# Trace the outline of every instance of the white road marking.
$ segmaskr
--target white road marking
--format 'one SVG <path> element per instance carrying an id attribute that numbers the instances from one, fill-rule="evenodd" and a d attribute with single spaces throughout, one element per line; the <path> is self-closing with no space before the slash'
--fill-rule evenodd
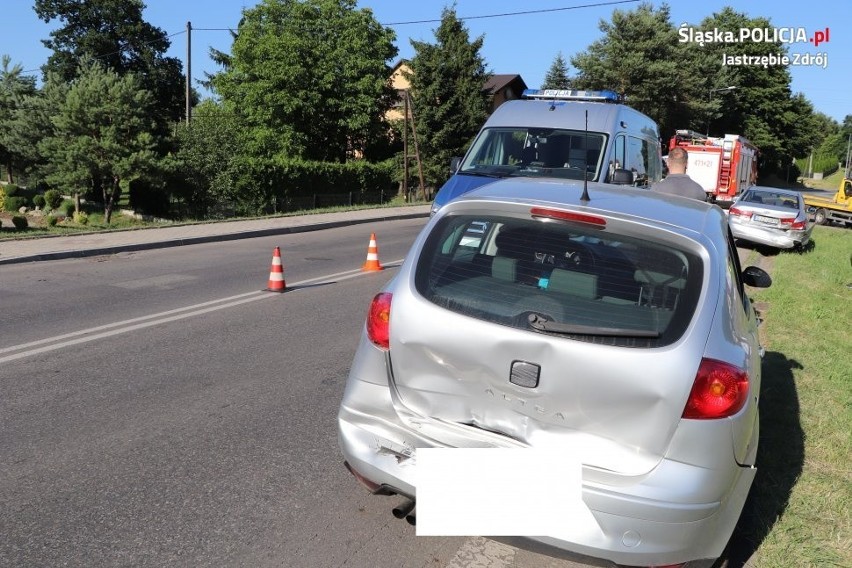
<path id="1" fill-rule="evenodd" d="M 26 343 L 0 348 L 0 353 L 13 353 L 0 358 L 0 364 L 96 340 L 200 315 L 260 300 L 278 297 L 279 294 L 258 290 L 162 312 L 85 329 Z M 316 283 L 332 283 L 374 273 L 364 272 L 358 269 L 338 273 L 305 280 L 289 284 L 287 288 L 293 289 Z M 403 261 L 399 260 L 386 265 L 387 267 L 398 266 Z"/>

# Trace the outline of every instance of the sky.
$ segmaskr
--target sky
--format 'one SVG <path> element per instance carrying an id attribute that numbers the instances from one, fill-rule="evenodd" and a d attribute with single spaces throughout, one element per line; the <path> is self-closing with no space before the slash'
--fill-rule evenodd
<path id="1" fill-rule="evenodd" d="M 455 0 L 456 13 L 464 22 L 472 38 L 484 36 L 482 54 L 490 71 L 496 74 L 519 74 L 530 88 L 538 88 L 557 54 L 561 52 L 566 61 L 603 36 L 598 27 L 601 20 L 609 20 L 614 9 L 634 10 L 640 2 L 631 0 Z M 788 44 L 789 55 L 798 59 L 798 65 L 790 65 L 792 91 L 804 93 L 816 109 L 841 123 L 846 115 L 852 115 L 852 12 L 846 3 L 835 0 L 669 0 L 671 20 L 676 27 L 683 23 L 696 26 L 705 18 L 728 6 L 751 17 L 766 17 L 781 36 L 796 39 L 800 27 L 809 38 L 828 29 L 828 40 L 818 45 L 808 42 Z M 145 19 L 171 36 L 172 45 L 167 55 L 186 61 L 187 21 L 191 22 L 191 68 L 194 82 L 204 78 L 206 73 L 219 71 L 209 56 L 209 47 L 230 53 L 231 36 L 228 30 L 236 28 L 243 10 L 259 3 L 251 0 L 146 0 Z M 26 72 L 41 77 L 40 69 L 51 53 L 41 43 L 59 23 L 45 23 L 35 15 L 32 0 L 0 0 L 0 55 L 9 54 L 12 65 L 20 64 Z M 454 5 L 451 0 L 358 0 L 358 7 L 372 9 L 377 21 L 395 30 L 399 52 L 398 59 L 414 56 L 411 39 L 433 43 L 443 7 Z M 657 9 L 663 2 L 652 0 L 651 4 Z M 195 85 L 204 97 L 210 95 L 199 86 Z"/>

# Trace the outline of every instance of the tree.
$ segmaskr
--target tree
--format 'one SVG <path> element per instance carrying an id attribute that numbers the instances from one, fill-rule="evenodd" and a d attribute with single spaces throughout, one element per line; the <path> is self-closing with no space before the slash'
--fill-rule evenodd
<path id="1" fill-rule="evenodd" d="M 142 86 L 153 94 L 155 102 L 152 108 L 158 118 L 160 129 L 166 128 L 169 121 L 177 121 L 183 116 L 185 107 L 185 86 L 180 59 L 164 56 L 171 42 L 164 31 L 144 21 L 142 13 L 146 5 L 140 0 L 88 0 L 84 3 L 77 0 L 35 0 L 34 9 L 39 18 L 48 23 L 57 19 L 63 24 L 49 34 L 51 39 L 41 42 L 53 51 L 43 69 L 45 77 L 52 72 L 65 81 L 70 81 L 77 77 L 81 62 L 93 59 L 120 75 L 134 73 Z"/>
<path id="2" fill-rule="evenodd" d="M 193 206 L 196 216 L 203 217 L 207 216 L 211 207 L 233 198 L 230 169 L 233 158 L 240 153 L 238 138 L 233 134 L 242 130 L 240 119 L 221 104 L 208 99 L 204 101 L 193 110 L 193 119 L 191 123 L 179 125 L 177 134 L 179 143 L 173 164 L 182 182 L 184 200 Z"/>
<path id="3" fill-rule="evenodd" d="M 69 87 L 65 99 L 52 115 L 53 135 L 39 143 L 40 152 L 48 159 L 50 168 L 47 181 L 61 188 L 67 188 L 77 195 L 89 189 L 99 189 L 103 199 L 106 224 L 110 222 L 114 205 L 123 190 L 128 190 L 130 182 L 156 166 L 155 143 L 151 130 L 150 108 L 153 103 L 153 96 L 142 87 L 133 73 L 122 76 L 95 63 L 83 65 L 78 77 Z"/>
<path id="4" fill-rule="evenodd" d="M 587 49 L 571 58 L 571 64 L 579 71 L 573 82 L 575 88 L 612 90 L 626 97 L 629 105 L 655 119 L 664 138 L 670 137 L 676 129 L 685 128 L 702 109 L 702 98 L 706 97 L 705 78 L 690 69 L 686 59 L 687 55 L 678 40 L 677 31 L 671 23 L 669 6 L 663 3 L 657 11 L 649 3 L 643 3 L 634 11 L 614 10 L 610 22 L 600 20 L 599 28 L 605 37 L 592 43 Z"/>
<path id="5" fill-rule="evenodd" d="M 258 6 L 244 11 L 229 55 L 213 54 L 225 69 L 210 78 L 210 83 L 228 109 L 241 117 L 245 125 L 246 152 L 255 156 L 287 156 L 313 160 L 341 162 L 354 155 L 362 155 L 369 139 L 386 134 L 385 113 L 393 103 L 393 93 L 389 85 L 389 62 L 397 53 L 394 32 L 378 23 L 369 9 L 356 9 L 356 0 L 263 0 Z"/>
<path id="6" fill-rule="evenodd" d="M 814 120 L 812 104 L 802 95 L 793 95 L 790 88 L 791 76 L 788 67 L 783 65 L 726 65 L 722 63 L 722 56 L 733 58 L 747 56 L 777 56 L 788 52 L 787 46 L 779 42 L 757 42 L 746 41 L 737 43 L 708 43 L 703 46 L 692 44 L 690 67 L 696 75 L 706 79 L 704 96 L 712 103 L 708 105 L 707 123 L 714 134 L 730 133 L 743 134 L 761 150 L 761 175 L 773 172 L 784 171 L 793 158 L 810 151 L 819 136 Z M 761 17 L 753 18 L 727 7 L 704 19 L 696 29 L 729 31 L 738 36 L 741 29 L 768 29 L 774 27 L 769 19 Z M 711 90 L 735 85 L 735 90 L 728 93 L 714 95 Z"/>
<path id="7" fill-rule="evenodd" d="M 451 157 L 462 155 L 488 116 L 489 95 L 483 88 L 490 75 L 480 53 L 484 40 L 483 35 L 471 42 L 467 30 L 452 8 L 444 8 L 439 28 L 435 32 L 435 44 L 411 40 L 415 53 L 410 63 L 411 73 L 411 90 L 424 173 L 428 183 L 436 187 L 446 181 Z"/>
<path id="8" fill-rule="evenodd" d="M 558 52 L 545 77 L 542 89 L 569 89 L 571 85 L 568 75 L 568 68 L 561 51 Z"/>
<path id="9" fill-rule="evenodd" d="M 11 57 L 4 54 L 0 60 L 0 123 L 0 162 L 6 169 L 6 176 L 8 184 L 13 182 L 13 171 L 16 167 L 23 168 L 26 163 L 25 157 L 15 150 L 15 139 L 11 132 L 11 125 L 15 117 L 16 111 L 21 108 L 25 98 L 32 95 L 36 92 L 35 78 L 22 75 L 23 67 L 19 64 L 10 67 Z"/>
<path id="10" fill-rule="evenodd" d="M 41 180 L 50 172 L 50 164 L 41 153 L 40 144 L 55 133 L 52 118 L 58 108 L 64 104 L 69 85 L 51 73 L 41 89 L 23 97 L 20 105 L 15 109 L 3 135 L 12 154 L 19 157 L 20 162 L 26 166 L 29 176 Z"/>

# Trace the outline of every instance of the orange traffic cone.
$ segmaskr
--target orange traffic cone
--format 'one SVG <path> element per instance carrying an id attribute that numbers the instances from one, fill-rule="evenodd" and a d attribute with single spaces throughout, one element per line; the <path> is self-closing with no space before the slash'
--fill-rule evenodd
<path id="1" fill-rule="evenodd" d="M 383 270 L 378 258 L 378 250 L 375 233 L 371 233 L 368 249 L 366 261 L 362 267 L 362 271 L 378 271 Z"/>
<path id="2" fill-rule="evenodd" d="M 284 277 L 283 268 L 279 247 L 275 247 L 272 260 L 267 290 L 274 292 L 284 292 L 286 285 Z"/>

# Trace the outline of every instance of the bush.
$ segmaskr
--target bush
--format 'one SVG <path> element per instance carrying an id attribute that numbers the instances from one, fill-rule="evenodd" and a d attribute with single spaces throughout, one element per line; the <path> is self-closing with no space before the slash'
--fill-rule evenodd
<path id="1" fill-rule="evenodd" d="M 16 229 L 20 231 L 21 230 L 25 230 L 28 226 L 28 222 L 26 217 L 21 215 L 16 215 L 12 217 L 12 222 Z"/>
<path id="2" fill-rule="evenodd" d="M 72 217 L 75 212 L 75 206 L 74 201 L 70 200 L 64 200 L 61 204 L 61 208 L 64 213 L 65 217 Z"/>
<path id="3" fill-rule="evenodd" d="M 58 218 L 52 215 L 47 215 L 49 216 L 46 216 L 45 220 L 48 226 L 53 227 L 57 226 Z"/>
<path id="4" fill-rule="evenodd" d="M 0 210 L 5 210 L 5 205 L 6 195 L 3 186 L 0 186 Z"/>
<path id="5" fill-rule="evenodd" d="M 8 197 L 5 199 L 4 210 L 10 212 L 17 212 L 21 207 L 25 207 L 28 205 L 28 201 L 26 197 L 16 196 Z"/>
<path id="6" fill-rule="evenodd" d="M 58 190 L 49 190 L 44 193 L 44 198 L 48 207 L 52 209 L 57 209 L 61 204 L 63 200 L 61 194 Z"/>
<path id="7" fill-rule="evenodd" d="M 4 190 L 5 188 L 5 193 L 7 197 L 19 196 L 20 187 L 15 184 L 6 184 Z"/>
<path id="8" fill-rule="evenodd" d="M 42 195 L 37 195 L 33 197 L 33 202 L 35 206 L 36 207 L 40 208 L 40 209 L 45 207 L 46 201 L 45 197 Z"/>
<path id="9" fill-rule="evenodd" d="M 81 211 L 73 214 L 73 218 L 74 222 L 80 225 L 85 225 L 88 223 L 89 219 L 88 215 L 85 212 Z"/>

